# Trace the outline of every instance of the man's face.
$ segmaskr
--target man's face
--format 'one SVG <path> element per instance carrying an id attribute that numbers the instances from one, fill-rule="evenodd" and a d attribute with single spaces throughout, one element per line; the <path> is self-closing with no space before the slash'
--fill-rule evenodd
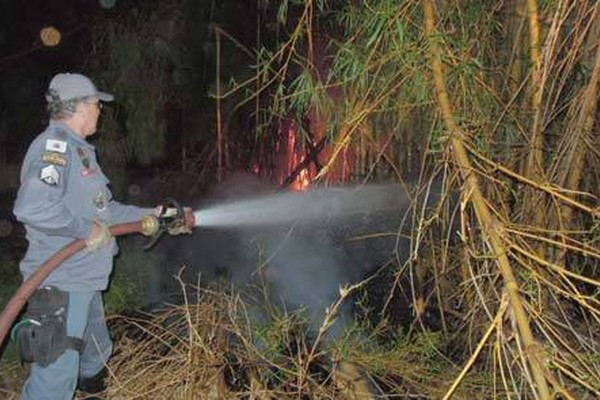
<path id="1" fill-rule="evenodd" d="M 84 120 L 83 132 L 86 137 L 94 134 L 97 129 L 97 125 L 101 110 L 102 106 L 98 99 L 91 98 L 80 104 L 80 111 Z"/>

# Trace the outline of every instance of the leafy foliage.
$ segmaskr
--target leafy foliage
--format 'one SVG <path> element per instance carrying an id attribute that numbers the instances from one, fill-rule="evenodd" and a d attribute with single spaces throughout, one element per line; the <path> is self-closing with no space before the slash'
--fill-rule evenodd
<path id="1" fill-rule="evenodd" d="M 109 287 L 104 297 L 107 313 L 119 313 L 145 307 L 159 300 L 157 293 L 161 289 L 155 285 L 160 285 L 162 273 L 160 269 L 164 266 L 165 262 L 161 253 L 157 251 L 147 252 L 142 249 L 139 238 L 134 237 L 120 239 L 120 254 L 116 257 Z"/>
<path id="2" fill-rule="evenodd" d="M 175 66 L 179 64 L 180 51 L 177 42 L 181 34 L 182 15 L 178 12 L 180 6 L 177 2 L 171 1 L 156 9 L 135 9 L 121 20 L 115 20 L 101 26 L 96 30 L 96 46 L 102 48 L 102 56 L 92 60 L 91 66 L 99 80 L 107 87 L 113 88 L 120 108 L 110 109 L 104 116 L 99 148 L 102 155 L 117 164 L 133 161 L 143 164 L 148 164 L 164 154 L 166 139 L 166 127 L 163 116 L 166 104 L 173 92 Z"/>
<path id="3" fill-rule="evenodd" d="M 566 364 L 557 374 L 573 383 L 569 388 L 554 387 L 567 397 L 586 392 L 593 386 L 585 373 L 585 384 L 571 378 L 586 364 L 574 361 L 579 353 L 599 346 L 594 334 L 581 341 L 578 331 L 596 332 L 600 308 L 589 296 L 597 294 L 599 247 L 585 247 L 597 237 L 590 221 L 597 218 L 597 211 L 578 201 L 578 193 L 587 190 L 596 193 L 598 158 L 590 146 L 597 141 L 591 130 L 596 123 L 599 54 L 591 51 L 589 45 L 598 41 L 598 6 L 594 1 L 543 2 L 537 11 L 524 2 L 410 1 L 328 2 L 321 10 L 314 1 L 306 0 L 293 6 L 287 2 L 280 7 L 278 22 L 287 35 L 276 48 L 261 52 L 273 56 L 263 62 L 263 89 L 271 93 L 270 110 L 274 115 L 313 119 L 325 126 L 332 148 L 317 178 L 324 179 L 344 153 L 355 151 L 360 160 L 354 167 L 356 176 L 371 176 L 383 162 L 390 164 L 399 181 L 411 175 L 409 158 L 416 154 L 418 168 L 411 173 L 430 176 L 432 171 L 454 171 L 466 178 L 475 174 L 478 188 L 485 194 L 485 208 L 490 210 L 510 257 L 527 310 L 527 321 L 539 335 L 537 339 L 555 349 L 556 362 Z M 461 343 L 457 349 L 469 349 L 500 304 L 505 283 L 499 277 L 494 254 L 489 252 L 489 226 L 466 208 L 461 211 L 461 241 L 467 256 L 461 259 L 430 260 L 441 272 L 422 272 L 416 260 L 398 267 L 396 282 L 408 274 L 416 308 L 420 301 L 415 291 L 428 275 L 436 285 L 444 280 L 464 282 L 458 286 L 442 285 L 427 291 L 449 323 L 443 341 Z M 524 354 L 497 331 L 497 345 L 489 344 L 486 359 L 505 374 L 514 360 Z M 427 221 L 413 227 L 413 261 L 421 257 Z M 448 143 L 457 135 L 471 158 L 469 171 L 457 167 L 457 149 Z M 430 34 L 425 31 L 423 4 L 436 3 L 436 30 Z M 432 59 L 441 57 L 444 93 L 433 79 Z M 503 387 L 521 387 L 526 379 L 502 376 Z M 472 201 L 471 184 L 459 188 L 465 205 Z M 567 311 L 576 309 L 583 317 L 575 326 L 568 322 Z M 441 96 L 448 97 L 445 119 L 451 119 L 458 129 L 440 117 Z M 534 43 L 533 26 L 540 25 L 542 43 Z M 379 144 L 391 135 L 393 151 Z M 585 67 L 597 71 L 583 78 L 581 72 Z M 493 352 L 501 348 L 506 354 L 500 359 Z M 386 155 L 380 159 L 369 156 L 374 152 Z M 463 316 L 456 321 L 452 315 L 457 311 Z M 432 55 L 433 44 L 442 51 Z M 586 199 L 597 199 L 593 194 L 585 194 Z M 436 217 L 449 220 L 448 213 Z"/>

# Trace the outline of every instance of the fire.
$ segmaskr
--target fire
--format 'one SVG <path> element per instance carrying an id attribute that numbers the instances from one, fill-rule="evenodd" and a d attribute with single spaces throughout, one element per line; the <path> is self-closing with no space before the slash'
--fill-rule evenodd
<path id="1" fill-rule="evenodd" d="M 356 170 L 356 164 L 357 150 L 351 146 L 344 147 L 334 163 L 328 164 L 328 159 L 333 153 L 331 146 L 325 142 L 325 124 L 318 121 L 309 123 L 305 126 L 300 127 L 297 122 L 292 119 L 281 119 L 279 123 L 278 134 L 273 147 L 274 152 L 273 159 L 267 161 L 267 163 L 256 161 L 249 168 L 253 173 L 269 178 L 272 182 L 276 182 L 280 185 L 298 191 L 307 191 L 311 186 L 315 177 L 325 163 L 329 169 L 324 184 L 347 182 Z M 262 161 L 264 156 L 262 151 L 258 156 Z M 310 135 L 310 142 L 303 136 Z"/>
<path id="2" fill-rule="evenodd" d="M 304 168 L 298 175 L 296 179 L 291 186 L 292 190 L 303 191 L 307 191 L 309 188 L 311 183 L 310 174 L 308 168 Z"/>
<path id="3" fill-rule="evenodd" d="M 288 130 L 288 148 L 289 160 L 287 168 L 287 174 L 289 177 L 304 159 L 304 151 L 303 146 L 297 146 L 297 132 L 293 123 Z M 306 191 L 310 184 L 309 172 L 307 168 L 302 169 L 290 186 L 293 190 Z"/>
<path id="4" fill-rule="evenodd" d="M 288 143 L 288 156 L 287 175 L 289 176 L 292 172 L 297 164 L 297 155 L 298 157 L 296 146 L 296 132 L 295 127 L 292 123 L 288 131 L 288 135 L 287 139 Z"/>

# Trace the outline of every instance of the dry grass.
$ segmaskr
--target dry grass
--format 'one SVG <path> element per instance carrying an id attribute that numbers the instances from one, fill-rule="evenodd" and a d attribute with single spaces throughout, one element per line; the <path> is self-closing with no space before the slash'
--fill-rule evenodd
<path id="1" fill-rule="evenodd" d="M 109 363 L 110 375 L 104 399 L 273 399 L 296 398 L 319 399 L 386 398 L 411 395 L 420 398 L 440 398 L 458 370 L 438 353 L 439 336 L 428 334 L 415 335 L 411 338 L 399 336 L 396 341 L 381 341 L 381 331 L 363 329 L 357 326 L 348 329 L 344 336 L 335 340 L 325 340 L 325 332 L 336 317 L 336 303 L 331 308 L 318 332 L 308 333 L 306 321 L 299 315 L 266 315 L 225 288 L 194 290 L 200 301 L 195 304 L 174 305 L 151 315 L 140 314 L 134 317 L 117 316 L 110 320 L 114 331 L 119 337 L 114 356 Z M 469 378 L 455 397 L 464 398 L 475 392 L 485 396 L 486 386 L 476 378 Z M 342 291 L 339 304 L 345 300 L 346 292 Z"/>
<path id="2" fill-rule="evenodd" d="M 0 399 L 11 400 L 15 400 L 19 398 L 20 390 L 26 378 L 28 368 L 22 366 L 18 363 L 13 361 L 8 361 L 2 360 L 0 363 Z"/>

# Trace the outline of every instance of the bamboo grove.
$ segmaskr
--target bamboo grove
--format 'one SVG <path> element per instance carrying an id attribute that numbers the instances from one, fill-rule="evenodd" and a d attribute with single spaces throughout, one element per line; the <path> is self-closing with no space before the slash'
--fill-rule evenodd
<path id="1" fill-rule="evenodd" d="M 447 238 L 455 234 L 459 240 L 422 246 L 433 237 L 431 220 L 413 222 L 411 260 L 394 270 L 398 283 L 407 274 L 418 288 L 426 280 L 434 282 L 432 291 L 412 294 L 416 320 L 424 306 L 433 305 L 442 316 L 444 340 L 464 350 L 454 363 L 459 370 L 444 396 L 450 398 L 464 377 L 486 371 L 494 397 L 525 398 L 592 398 L 600 395 L 600 360 L 598 356 L 599 290 L 598 271 L 598 192 L 597 109 L 600 66 L 600 3 L 582 0 L 538 2 L 534 0 L 481 1 L 409 1 L 375 0 L 363 2 L 306 1 L 263 4 L 265 8 L 277 6 L 280 28 L 288 34 L 277 48 L 257 51 L 255 76 L 242 84 L 234 84 L 223 97 L 244 89 L 248 94 L 243 102 L 254 102 L 257 125 L 264 126 L 283 116 L 307 116 L 318 123 L 331 148 L 314 179 L 323 183 L 346 151 L 356 155 L 352 173 L 355 180 L 389 179 L 426 181 L 442 176 L 448 193 L 460 193 L 459 210 L 438 209 L 437 221 L 459 220 L 445 225 Z M 307 143 L 318 138 L 317 128 L 306 133 Z M 263 141 L 269 133 L 258 131 Z"/>

